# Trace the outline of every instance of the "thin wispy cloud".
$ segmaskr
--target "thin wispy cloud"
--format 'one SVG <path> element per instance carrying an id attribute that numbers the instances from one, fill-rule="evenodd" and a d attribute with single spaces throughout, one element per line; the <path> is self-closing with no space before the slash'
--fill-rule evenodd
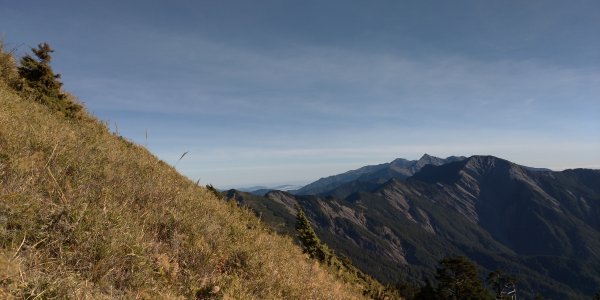
<path id="1" fill-rule="evenodd" d="M 506 60 L 486 62 L 465 58 L 437 56 L 419 60 L 391 54 L 355 52 L 327 47 L 320 49 L 311 46 L 310 50 L 290 49 L 277 56 L 254 52 L 250 49 L 191 40 L 178 48 L 190 49 L 186 55 L 172 55 L 180 59 L 164 69 L 162 77 L 146 78 L 135 73 L 122 77 L 75 79 L 71 84 L 86 90 L 109 87 L 111 91 L 104 101 L 98 101 L 99 108 L 115 108 L 157 111 L 165 111 L 164 103 L 176 98 L 180 105 L 166 107 L 168 112 L 185 113 L 236 113 L 240 111 L 248 113 L 302 110 L 315 113 L 346 115 L 350 113 L 357 113 L 356 108 L 367 103 L 373 104 L 365 111 L 377 114 L 389 112 L 389 108 L 430 108 L 463 105 L 487 106 L 512 104 L 555 103 L 565 102 L 567 96 L 571 102 L 593 104 L 599 89 L 600 72 L 586 69 L 572 69 L 524 60 Z M 141 73 L 146 71 L 143 67 L 137 71 Z M 173 45 L 167 38 L 165 44 Z M 152 90 L 146 89 L 150 83 Z"/>
<path id="2" fill-rule="evenodd" d="M 600 111 L 600 105 L 596 97 L 600 95 L 599 74 L 590 69 L 571 69 L 529 61 L 506 60 L 485 62 L 464 58 L 438 56 L 420 60 L 389 54 L 372 54 L 327 48 L 319 50 L 312 46 L 310 50 L 290 49 L 288 55 L 270 56 L 237 48 L 194 42 L 192 47 L 196 60 L 204 56 L 205 60 L 196 63 L 205 70 L 189 71 L 171 86 L 158 84 L 148 91 L 142 82 L 124 86 L 124 80 L 105 81 L 97 87 L 106 91 L 106 84 L 115 95 L 104 95 L 98 110 L 120 110 L 177 115 L 196 128 L 185 129 L 175 140 L 172 147 L 189 148 L 190 137 L 211 142 L 201 144 L 200 154 L 222 166 L 227 164 L 255 166 L 257 171 L 284 166 L 293 170 L 298 160 L 323 162 L 325 158 L 350 162 L 392 158 L 396 156 L 426 152 L 456 154 L 497 153 L 500 157 L 512 152 L 502 144 L 492 143 L 485 137 L 493 132 L 497 140 L 509 136 L 521 135 L 520 143 L 512 147 L 531 152 L 547 151 L 557 146 L 538 143 L 541 137 L 564 135 L 590 135 L 600 127 L 596 121 L 585 127 L 576 124 L 586 122 L 586 116 Z M 217 173 L 212 164 L 200 161 L 187 172 L 208 178 Z M 448 141 L 442 145 L 418 145 L 425 140 L 444 141 L 447 135 L 450 140 L 463 142 L 462 146 L 454 146 Z M 387 139 L 402 139 L 405 145 L 386 146 Z M 356 142 L 374 145 L 364 148 L 346 148 Z M 325 144 L 326 148 L 306 148 L 312 144 Z M 216 130 L 223 136 L 215 137 L 211 130 Z M 281 150 L 271 149 L 283 146 L 289 147 Z M 167 105 L 174 100 L 178 105 Z"/>

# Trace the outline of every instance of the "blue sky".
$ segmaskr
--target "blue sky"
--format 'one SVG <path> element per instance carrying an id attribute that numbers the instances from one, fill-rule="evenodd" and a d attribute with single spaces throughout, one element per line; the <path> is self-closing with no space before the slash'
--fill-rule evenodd
<path id="1" fill-rule="evenodd" d="M 435 156 L 491 154 L 525 165 L 558 169 L 600 166 L 600 1 L 526 1 L 3 1 L 0 5 L 0 33 L 5 44 L 21 55 L 40 42 L 47 41 L 56 49 L 53 61 L 55 71 L 62 74 L 65 89 L 78 96 L 92 113 L 131 140 L 144 145 L 164 161 L 174 165 L 183 152 L 190 151 L 176 167 L 191 179 L 224 187 L 290 183 L 300 184 L 368 164 L 388 162 L 397 157 L 417 159 L 425 152 Z"/>

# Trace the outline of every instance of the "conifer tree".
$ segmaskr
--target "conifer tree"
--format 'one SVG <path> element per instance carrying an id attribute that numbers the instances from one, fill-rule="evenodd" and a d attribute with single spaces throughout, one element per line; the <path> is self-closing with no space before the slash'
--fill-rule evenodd
<path id="1" fill-rule="evenodd" d="M 320 239 L 317 236 L 305 215 L 301 207 L 296 205 L 297 214 L 296 219 L 296 226 L 297 236 L 301 243 L 303 247 L 304 252 L 308 254 L 312 258 L 316 259 L 322 262 L 326 262 L 330 257 L 330 253 L 327 247 L 321 243 Z"/>
<path id="2" fill-rule="evenodd" d="M 296 221 L 296 226 L 297 236 L 302 246 L 304 253 L 306 253 L 313 259 L 315 259 L 333 269 L 337 272 L 339 276 L 351 276 L 363 284 L 363 294 L 373 299 L 396 299 L 400 298 L 396 289 L 389 286 L 383 286 L 369 276 L 356 269 L 347 257 L 341 259 L 337 257 L 335 253 L 328 248 L 326 244 L 322 243 L 313 229 L 308 219 L 300 206 L 296 204 L 295 209 L 297 210 Z"/>
<path id="3" fill-rule="evenodd" d="M 26 83 L 37 91 L 44 95 L 56 98 L 60 98 L 64 97 L 60 91 L 62 84 L 59 80 L 60 78 L 60 74 L 54 74 L 50 66 L 51 54 L 55 51 L 46 43 L 38 44 L 38 48 L 33 48 L 31 49 L 37 58 L 37 60 L 28 54 L 21 59 L 21 64 L 19 68 L 19 73 L 22 78 L 26 80 Z"/>
<path id="4" fill-rule="evenodd" d="M 436 292 L 438 299 L 451 300 L 472 300 L 493 299 L 487 290 L 486 290 L 478 277 L 475 265 L 462 256 L 448 257 L 440 261 L 440 266 L 437 270 L 436 278 L 439 283 Z"/>
<path id="5" fill-rule="evenodd" d="M 487 280 L 488 284 L 493 288 L 491 289 L 495 292 L 496 299 L 510 299 L 509 295 L 506 295 L 506 288 L 513 288 L 516 282 L 515 278 L 507 274 L 502 270 L 498 269 L 498 270 L 492 272 L 488 275 Z"/>
<path id="6" fill-rule="evenodd" d="M 34 95 L 35 100 L 47 106 L 54 111 L 60 111 L 64 113 L 68 116 L 72 116 L 81 109 L 81 106 L 71 101 L 66 94 L 61 92 L 60 74 L 55 74 L 50 66 L 51 54 L 55 51 L 46 43 L 42 43 L 36 48 L 31 49 L 36 58 L 34 58 L 30 55 L 27 55 L 22 58 L 18 70 L 20 76 L 24 82 L 20 89 L 30 95 Z"/>

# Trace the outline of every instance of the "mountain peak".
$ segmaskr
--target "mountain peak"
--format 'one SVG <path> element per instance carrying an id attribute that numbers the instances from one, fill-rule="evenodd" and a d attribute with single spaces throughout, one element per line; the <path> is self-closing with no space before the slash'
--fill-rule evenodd
<path id="1" fill-rule="evenodd" d="M 432 158 L 437 158 L 437 157 L 429 155 L 430 154 L 424 153 L 419 160 L 430 160 Z"/>
<path id="2" fill-rule="evenodd" d="M 516 164 L 506 160 L 489 155 L 475 155 L 466 159 L 452 162 L 442 165 L 436 166 L 432 164 L 425 166 L 412 177 L 418 180 L 430 182 L 441 182 L 452 183 L 466 176 L 474 179 L 494 173 L 508 173 L 522 177 L 527 173 L 526 169 Z"/>
<path id="3" fill-rule="evenodd" d="M 416 165 L 417 164 L 421 167 L 428 164 L 438 165 L 442 165 L 449 162 L 459 161 L 467 159 L 466 157 L 462 156 L 450 156 L 446 158 L 442 158 L 431 155 L 430 155 L 426 153 L 422 155 L 420 159 L 416 161 Z"/>
<path id="4" fill-rule="evenodd" d="M 478 173 L 483 172 L 487 172 L 493 169 L 501 168 L 502 169 L 508 169 L 518 167 L 518 165 L 506 160 L 496 157 L 489 155 L 475 155 L 468 158 L 465 163 L 464 168 L 468 170 L 475 171 Z"/>

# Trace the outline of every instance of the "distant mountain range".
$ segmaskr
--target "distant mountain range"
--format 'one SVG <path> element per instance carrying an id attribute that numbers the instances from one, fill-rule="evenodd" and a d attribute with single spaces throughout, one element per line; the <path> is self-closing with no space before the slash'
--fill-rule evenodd
<path id="1" fill-rule="evenodd" d="M 385 282 L 393 283 L 399 280 L 422 281 L 433 276 L 437 262 L 446 255 L 464 255 L 477 263 L 482 273 L 501 268 L 517 277 L 520 295 L 531 298 L 536 292 L 552 299 L 586 299 L 600 288 L 600 170 L 577 169 L 558 172 L 521 166 L 493 156 L 451 157 L 443 159 L 425 155 L 417 161 L 398 159 L 386 164 L 365 167 L 319 180 L 298 190 L 296 195 L 281 191 L 270 191 L 263 197 L 233 190 L 227 192 L 227 197 L 251 208 L 268 224 L 281 233 L 294 234 L 295 204 L 300 205 L 310 219 L 319 237 L 338 253 L 348 257 L 362 270 Z"/>
<path id="2" fill-rule="evenodd" d="M 264 195 L 269 192 L 277 190 L 278 191 L 283 191 L 294 192 L 302 187 L 301 185 L 297 185 L 285 184 L 287 185 L 267 186 L 255 186 L 243 188 L 237 188 L 236 190 L 244 192 L 248 192 L 257 195 Z"/>
<path id="3" fill-rule="evenodd" d="M 466 157 L 457 157 L 453 156 L 443 159 L 425 154 L 418 160 L 409 160 L 398 158 L 391 162 L 377 165 L 370 165 L 354 170 L 320 179 L 301 188 L 294 193 L 300 195 L 315 195 L 327 192 L 347 183 L 355 181 L 372 183 L 377 184 L 381 184 L 393 178 L 401 179 L 405 179 L 411 176 L 421 169 L 424 165 L 441 165 L 450 162 L 464 160 Z"/>

